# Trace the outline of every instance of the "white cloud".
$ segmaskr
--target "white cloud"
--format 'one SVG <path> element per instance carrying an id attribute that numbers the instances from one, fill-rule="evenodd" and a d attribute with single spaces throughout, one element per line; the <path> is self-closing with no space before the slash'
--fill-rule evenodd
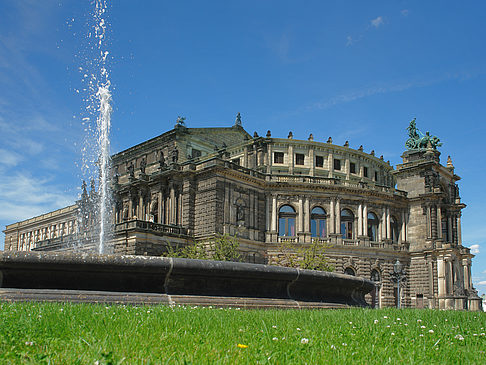
<path id="1" fill-rule="evenodd" d="M 2 149 L 0 149 L 0 164 L 7 165 L 5 166 L 11 167 L 15 166 L 22 160 L 22 156 L 20 154 Z"/>
<path id="2" fill-rule="evenodd" d="M 402 17 L 403 16 L 405 17 L 409 15 L 409 11 L 408 9 L 405 9 L 401 10 Z"/>
<path id="3" fill-rule="evenodd" d="M 376 28 L 378 28 L 380 26 L 384 24 L 383 18 L 382 16 L 378 16 L 377 18 L 371 20 L 371 25 Z"/>
<path id="4" fill-rule="evenodd" d="M 351 102 L 360 99 L 379 94 L 383 94 L 404 91 L 413 88 L 428 86 L 449 80 L 457 80 L 462 78 L 464 74 L 462 71 L 458 73 L 448 73 L 442 76 L 428 79 L 422 77 L 418 77 L 414 80 L 392 85 L 375 86 L 354 90 L 347 91 L 341 94 L 339 94 L 326 100 L 314 103 L 305 107 L 306 111 L 317 109 L 327 109 L 335 106 L 336 105 Z M 485 73 L 483 71 L 482 71 L 472 73 L 472 77 L 476 77 Z"/>
<path id="5" fill-rule="evenodd" d="M 481 282 L 477 282 L 476 285 L 486 285 L 486 281 L 479 281 Z"/>
<path id="6" fill-rule="evenodd" d="M 19 172 L 10 176 L 5 175 L 0 181 L 0 205 L 3 209 L 0 209 L 0 219 L 13 222 L 29 218 L 33 216 L 70 205 L 74 203 L 75 195 L 64 192 L 61 187 L 53 183 L 51 179 L 47 178 L 35 178 Z"/>
<path id="7" fill-rule="evenodd" d="M 473 254 L 479 254 L 480 252 L 480 246 L 479 244 L 475 244 L 470 246 L 471 252 Z"/>

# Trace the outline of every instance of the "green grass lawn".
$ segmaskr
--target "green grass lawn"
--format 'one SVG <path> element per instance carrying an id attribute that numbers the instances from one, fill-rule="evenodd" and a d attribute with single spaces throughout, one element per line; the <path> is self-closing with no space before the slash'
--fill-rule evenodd
<path id="1" fill-rule="evenodd" d="M 103 364 L 128 364 L 191 363 L 195 364 L 234 363 L 252 364 L 261 363 L 291 364 L 364 363 L 429 363 L 486 364 L 486 317 L 485 313 L 422 310 L 381 310 L 359 309 L 333 310 L 254 310 L 153 306 L 122 306 L 21 303 L 0 303 L 0 363 Z"/>

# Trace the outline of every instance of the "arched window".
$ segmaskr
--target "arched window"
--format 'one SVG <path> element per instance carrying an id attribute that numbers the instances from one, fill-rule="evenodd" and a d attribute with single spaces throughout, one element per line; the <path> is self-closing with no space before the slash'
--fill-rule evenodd
<path id="1" fill-rule="evenodd" d="M 397 243 L 398 243 L 399 239 L 399 229 L 398 220 L 393 216 L 392 215 L 390 219 L 391 225 L 391 234 L 392 242 Z"/>
<path id="2" fill-rule="evenodd" d="M 314 207 L 311 212 L 311 236 L 314 237 L 325 237 L 327 236 L 326 225 L 326 213 L 323 208 L 319 207 Z"/>
<path id="3" fill-rule="evenodd" d="M 370 280 L 374 282 L 380 282 L 381 280 L 381 276 L 378 270 L 374 269 L 371 272 Z"/>
<path id="4" fill-rule="evenodd" d="M 356 276 L 354 269 L 350 267 L 348 267 L 344 270 L 344 274 L 354 276 Z"/>
<path id="5" fill-rule="evenodd" d="M 367 229 L 367 234 L 371 242 L 372 241 L 377 241 L 378 239 L 377 233 L 378 233 L 379 220 L 375 213 L 370 212 L 367 216 L 367 222 L 368 220 Z"/>
<path id="6" fill-rule="evenodd" d="M 341 212 L 341 230 L 342 238 L 345 239 L 353 239 L 353 230 L 354 214 L 348 209 L 343 209 Z"/>
<path id="7" fill-rule="evenodd" d="M 296 232 L 295 228 L 296 214 L 294 208 L 289 205 L 283 205 L 279 210 L 279 236 L 295 236 Z"/>

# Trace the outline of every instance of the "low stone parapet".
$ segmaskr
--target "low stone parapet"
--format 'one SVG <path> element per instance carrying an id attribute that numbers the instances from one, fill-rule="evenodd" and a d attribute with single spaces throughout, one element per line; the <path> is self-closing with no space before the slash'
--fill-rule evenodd
<path id="1" fill-rule="evenodd" d="M 175 258 L 116 255 L 99 255 L 82 253 L 7 252 L 0 253 L 1 287 L 5 289 L 0 290 L 0 299 L 5 300 L 53 300 L 53 294 L 57 293 L 60 301 L 70 300 L 78 292 L 91 294 L 95 298 L 94 291 L 103 293 L 97 297 L 128 297 L 124 293 L 133 293 L 132 298 L 138 298 L 136 302 L 142 302 L 152 294 L 157 294 L 160 302 L 189 303 L 197 305 L 218 305 L 223 304 L 237 306 L 245 302 L 253 306 L 272 307 L 271 302 L 278 303 L 277 307 L 320 307 L 367 306 L 364 296 L 373 289 L 373 283 L 366 279 L 333 273 L 254 264 Z"/>

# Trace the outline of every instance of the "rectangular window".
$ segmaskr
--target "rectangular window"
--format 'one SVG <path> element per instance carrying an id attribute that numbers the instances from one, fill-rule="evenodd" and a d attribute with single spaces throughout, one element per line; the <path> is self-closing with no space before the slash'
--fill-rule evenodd
<path id="1" fill-rule="evenodd" d="M 352 162 L 350 164 L 350 173 L 354 173 L 352 174 L 356 173 L 356 164 Z"/>
<path id="2" fill-rule="evenodd" d="M 341 169 L 341 160 L 337 159 L 334 159 L 334 170 L 336 170 L 340 171 Z"/>
<path id="3" fill-rule="evenodd" d="M 377 182 L 378 180 L 378 173 L 376 170 L 374 174 L 375 176 L 374 180 Z"/>
<path id="4" fill-rule="evenodd" d="M 364 177 L 368 177 L 368 169 L 367 167 L 363 167 L 363 175 Z"/>
<path id="5" fill-rule="evenodd" d="M 282 152 L 274 152 L 274 163 L 281 164 L 285 163 L 284 162 L 284 153 Z"/>
<path id="6" fill-rule="evenodd" d="M 315 163 L 316 167 L 320 167 L 321 168 L 325 166 L 323 166 L 324 164 L 324 160 L 323 156 L 316 156 L 316 160 Z"/>
<path id="7" fill-rule="evenodd" d="M 240 158 L 236 158 L 232 160 L 233 163 L 237 165 L 240 165 Z"/>
<path id="8" fill-rule="evenodd" d="M 304 154 L 302 154 L 296 153 L 295 156 L 295 164 L 298 165 L 304 165 Z"/>

